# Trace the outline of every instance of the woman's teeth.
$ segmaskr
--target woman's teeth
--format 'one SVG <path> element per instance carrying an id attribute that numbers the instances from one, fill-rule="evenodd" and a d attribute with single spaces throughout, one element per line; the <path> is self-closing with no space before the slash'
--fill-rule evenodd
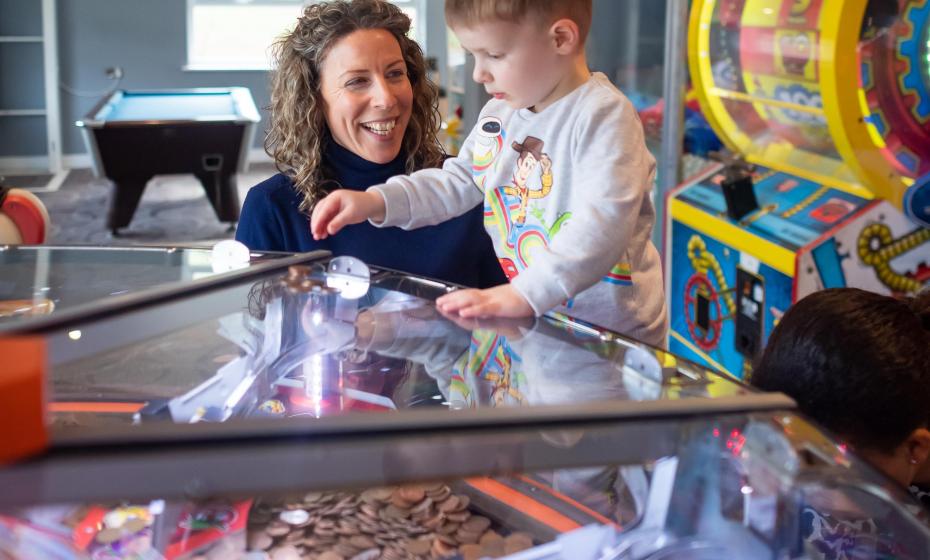
<path id="1" fill-rule="evenodd" d="M 386 136 L 392 131 L 396 124 L 396 120 L 392 120 L 388 121 L 383 121 L 363 123 L 362 126 L 374 133 L 379 135 Z"/>

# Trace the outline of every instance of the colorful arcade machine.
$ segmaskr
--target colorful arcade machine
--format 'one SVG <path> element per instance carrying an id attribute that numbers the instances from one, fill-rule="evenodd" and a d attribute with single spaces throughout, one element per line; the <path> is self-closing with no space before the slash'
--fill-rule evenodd
<path id="1" fill-rule="evenodd" d="M 913 294 L 930 283 L 930 232 L 928 224 L 930 181 L 920 178 L 930 172 L 930 77 L 927 36 L 930 25 L 930 2 L 923 0 L 700 0 L 693 2 L 689 30 L 689 66 L 703 112 L 731 154 L 669 193 L 667 231 L 668 287 L 673 319 L 670 346 L 673 351 L 743 378 L 781 315 L 797 299 L 822 288 L 853 286 L 889 294 Z"/>

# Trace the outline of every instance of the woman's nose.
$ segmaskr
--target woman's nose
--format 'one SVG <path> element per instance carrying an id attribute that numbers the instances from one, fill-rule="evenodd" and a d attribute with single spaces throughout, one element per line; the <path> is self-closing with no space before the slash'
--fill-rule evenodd
<path id="1" fill-rule="evenodd" d="M 375 82 L 372 93 L 374 107 L 390 109 L 397 103 L 397 97 L 390 83 L 383 79 L 375 80 Z"/>

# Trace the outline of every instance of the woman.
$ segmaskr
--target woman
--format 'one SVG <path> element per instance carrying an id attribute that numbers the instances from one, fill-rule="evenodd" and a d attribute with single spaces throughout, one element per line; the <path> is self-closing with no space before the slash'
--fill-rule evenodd
<path id="1" fill-rule="evenodd" d="M 293 30 L 274 45 L 275 70 L 272 81 L 271 126 L 264 146 L 282 172 L 252 188 L 245 199 L 236 238 L 253 250 L 302 251 L 325 249 L 336 255 L 351 255 L 364 262 L 475 287 L 489 287 L 506 282 L 484 228 L 481 208 L 446 223 L 409 232 L 397 228 L 379 229 L 367 223 L 355 225 L 324 241 L 314 241 L 310 233 L 308 216 L 314 204 L 335 188 L 363 190 L 390 177 L 441 164 L 444 158 L 436 134 L 439 124 L 437 87 L 427 80 L 425 63 L 419 46 L 407 36 L 411 21 L 398 7 L 380 0 L 337 1 L 309 5 Z"/>

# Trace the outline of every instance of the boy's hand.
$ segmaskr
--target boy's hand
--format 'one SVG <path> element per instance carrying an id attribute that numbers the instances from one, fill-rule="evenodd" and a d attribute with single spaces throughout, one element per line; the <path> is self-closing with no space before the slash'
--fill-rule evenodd
<path id="1" fill-rule="evenodd" d="M 383 221 L 385 212 L 385 205 L 383 197 L 377 192 L 362 192 L 340 189 L 331 193 L 317 204 L 312 211 L 311 220 L 311 232 L 315 240 L 320 240 L 335 234 L 347 225 L 359 223 L 369 219 L 376 221 Z"/>
<path id="2" fill-rule="evenodd" d="M 510 285 L 506 284 L 483 290 L 471 289 L 459 290 L 443 296 L 436 300 L 436 305 L 440 312 L 447 314 L 457 314 L 461 317 L 469 318 L 474 317 L 529 317 L 534 316 L 534 311 L 527 301 Z"/>

